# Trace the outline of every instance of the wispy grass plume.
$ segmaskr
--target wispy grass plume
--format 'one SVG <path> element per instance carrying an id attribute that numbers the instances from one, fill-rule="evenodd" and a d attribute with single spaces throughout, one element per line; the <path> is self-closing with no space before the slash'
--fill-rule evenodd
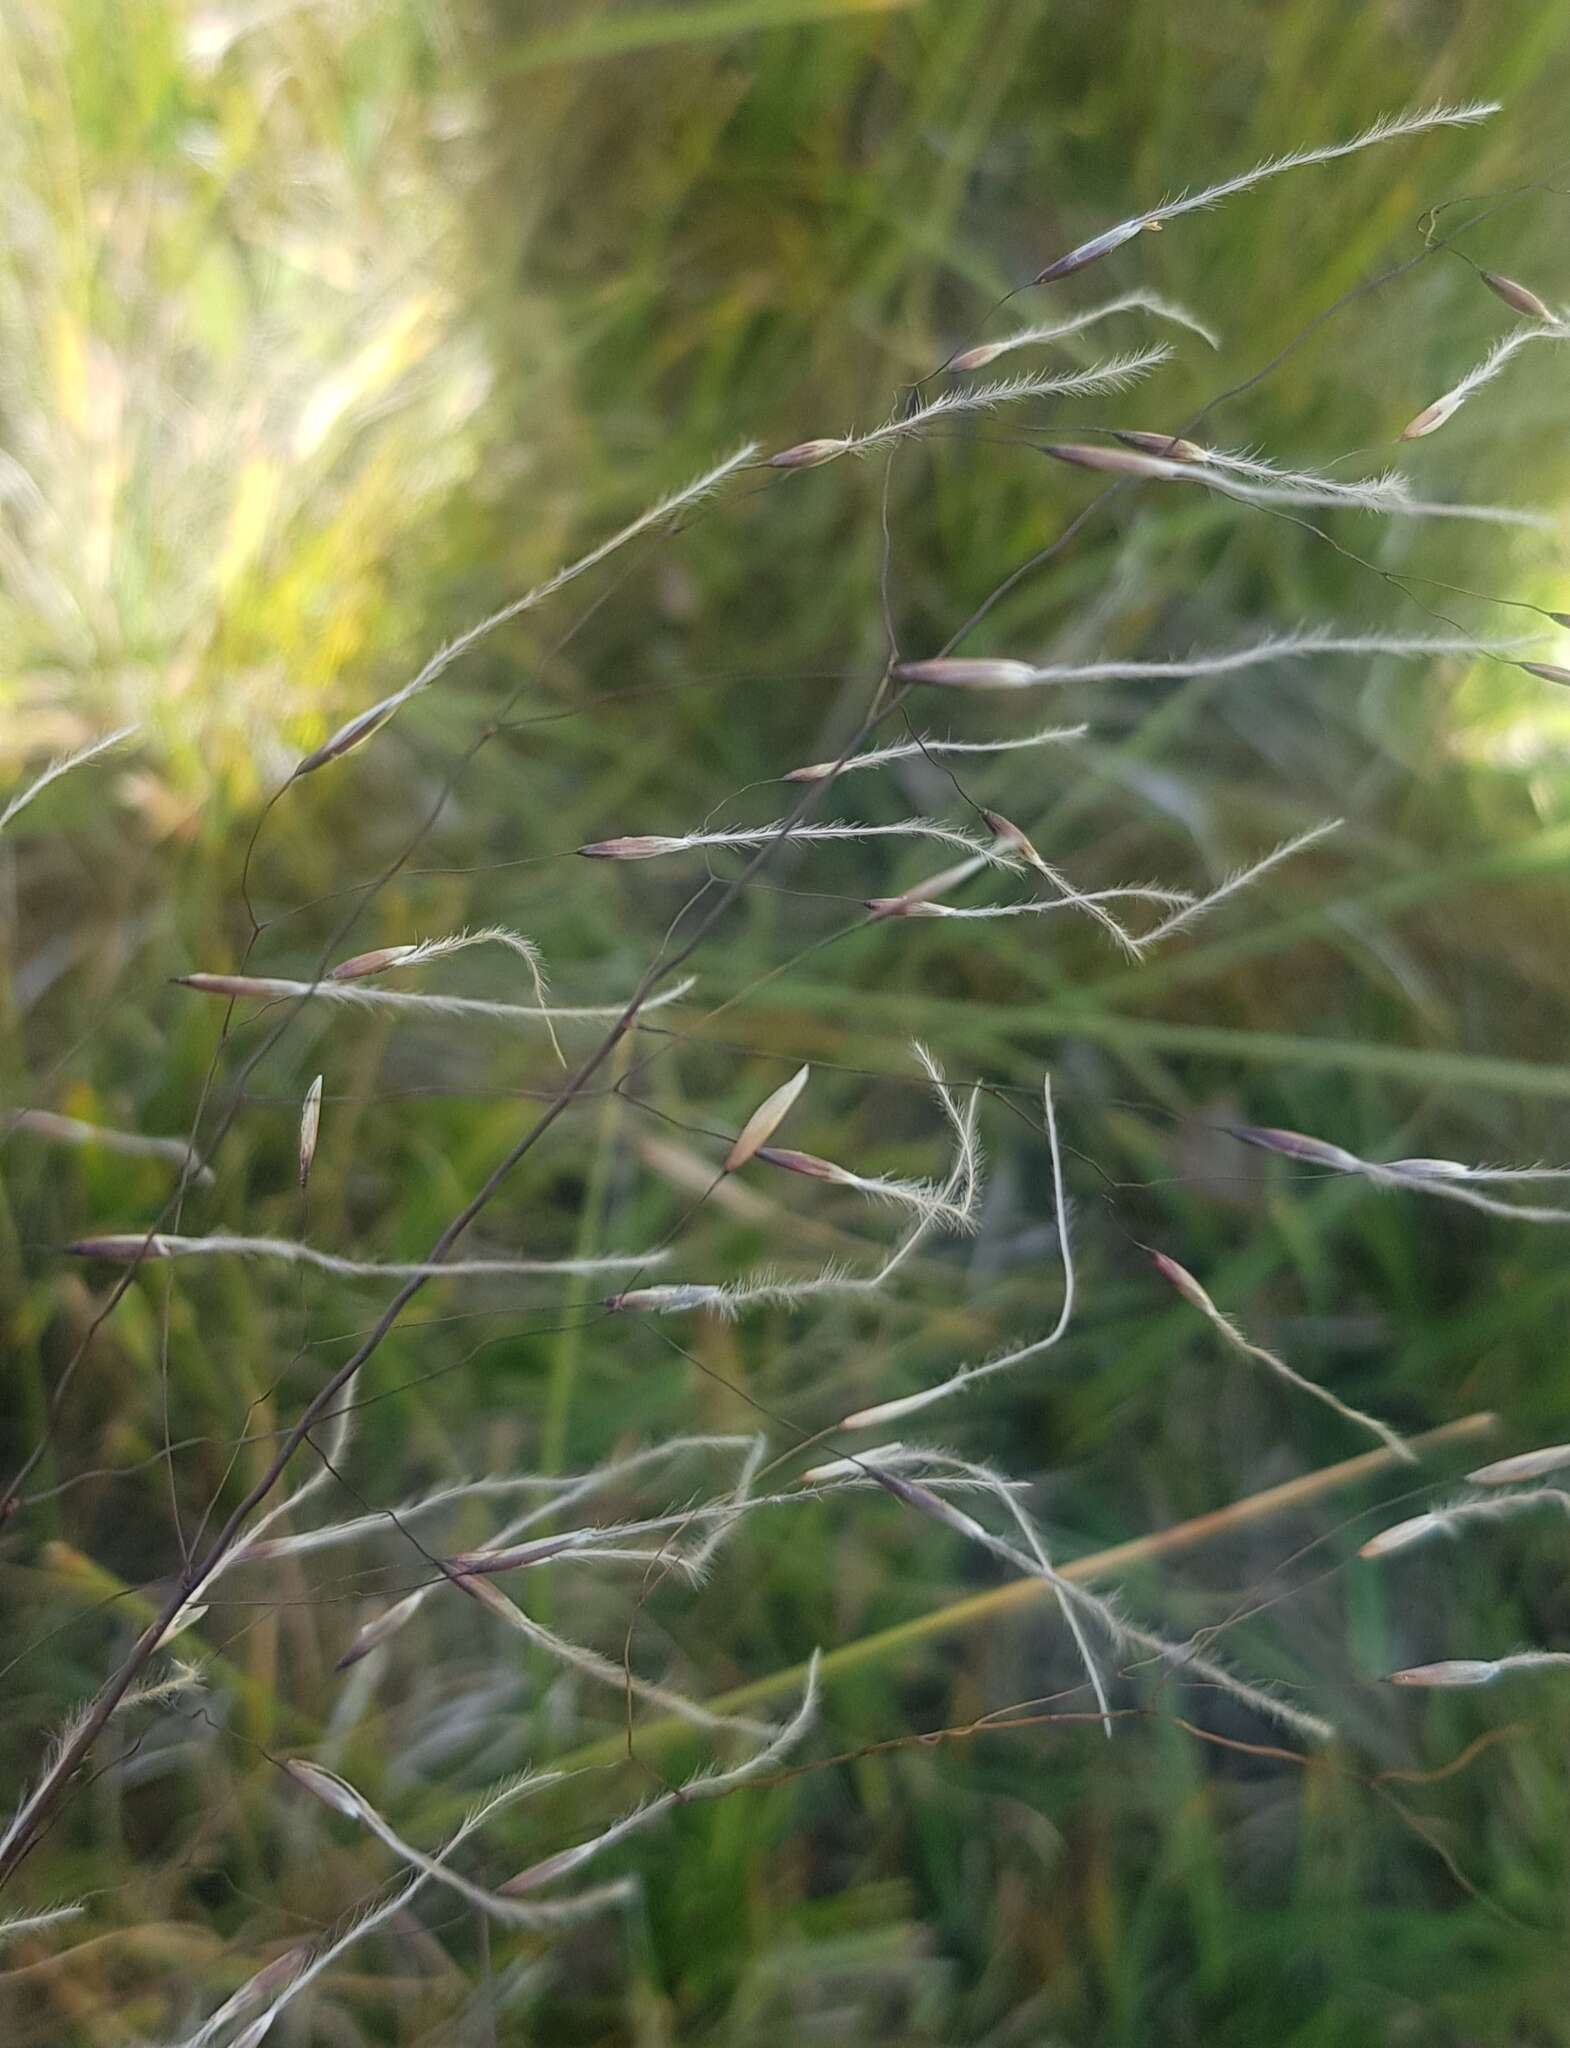
<path id="1" fill-rule="evenodd" d="M 1159 229 L 1165 222 L 1189 213 L 1204 210 L 1286 172 L 1342 158 L 1377 145 L 1445 127 L 1477 124 L 1500 110 L 1499 103 L 1477 101 L 1455 106 L 1439 103 L 1431 107 L 1397 115 L 1384 115 L 1347 141 L 1303 149 L 1262 160 L 1247 171 L 1193 193 L 1173 198 L 1100 234 L 1047 265 L 1032 281 L 1038 285 L 1056 281 L 1102 258 L 1143 231 Z"/>
<path id="2" fill-rule="evenodd" d="M 978 387 L 954 389 L 863 434 L 813 440 L 782 451 L 768 459 L 770 466 L 789 469 L 815 467 L 845 455 L 859 455 L 921 433 L 957 417 L 993 411 L 1001 406 L 1037 398 L 1107 394 L 1122 391 L 1173 357 L 1171 348 L 1163 345 L 1120 356 L 1082 370 L 1021 376 Z"/>

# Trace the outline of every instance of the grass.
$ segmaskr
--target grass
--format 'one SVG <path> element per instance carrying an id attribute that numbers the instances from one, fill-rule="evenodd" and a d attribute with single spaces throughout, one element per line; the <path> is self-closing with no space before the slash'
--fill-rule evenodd
<path id="1" fill-rule="evenodd" d="M 1138 241 L 1061 294 L 1071 309 L 1137 286 L 1168 292 L 1220 329 L 1131 396 L 1036 407 L 1032 425 L 1177 427 L 1369 274 L 1415 253 L 1425 205 L 1555 176 L 1568 51 L 1558 9 L 1318 6 L 1205 8 L 748 6 L 282 12 L 220 47 L 215 17 L 155 4 L 130 38 L 79 0 L 14 10 L 5 50 L 4 443 L 38 487 L 5 500 L 6 793 L 51 754 L 136 717 L 142 740 L 45 790 L 5 834 L 5 1098 L 133 1131 L 183 1133 L 202 1094 L 222 1010 L 168 977 L 240 965 L 245 846 L 280 772 L 433 653 L 752 433 L 770 448 L 877 426 L 895 389 L 968 341 L 999 291 L 1106 224 L 1281 148 L 1351 133 L 1383 108 L 1479 94 L 1508 102 L 1499 122 L 1298 174 Z M 1327 814 L 1343 834 L 1138 968 L 1088 925 L 866 924 L 766 983 L 757 978 L 847 923 L 846 905 L 924 874 L 920 852 L 820 846 L 771 867 L 696 961 L 702 1005 L 638 1030 L 619 1079 L 522 1163 L 470 1250 L 561 1257 L 656 1242 L 691 1206 L 636 1150 L 660 1135 L 705 1158 L 804 1059 L 815 1076 L 782 1141 L 892 1175 L 932 1172 L 938 1125 L 902 1048 L 917 1033 L 955 1076 L 984 1076 L 992 1186 L 977 1239 L 933 1244 L 877 1310 L 583 1323 L 577 1288 L 426 1296 L 368 1367 L 363 1434 L 331 1511 L 392 1503 L 477 1470 L 553 1472 L 695 1430 L 814 1429 L 1051 1325 L 1059 1299 L 1045 1147 L 1021 1117 L 1051 1063 L 1075 1196 L 1083 1307 L 1059 1351 L 945 1409 L 941 1438 L 1026 1480 L 1057 1555 L 1090 1560 L 1347 1458 L 1344 1425 L 1253 1372 L 1152 1276 L 1140 1243 L 1171 1251 L 1255 1339 L 1408 1432 L 1497 1410 L 1500 1452 L 1565 1435 L 1561 1238 L 1265 1162 L 1218 1127 L 1276 1123 L 1374 1154 L 1565 1158 L 1566 699 L 1498 662 L 1345 662 L 992 702 L 928 692 L 917 729 L 976 738 L 1087 718 L 1091 741 L 961 772 L 1086 888 L 1155 875 L 1198 888 Z M 1392 1694 L 1392 1666 L 1566 1642 L 1562 1529 L 1530 1521 L 1382 1565 L 1354 1560 L 1369 1531 L 1444 1496 L 1463 1460 L 1441 1448 L 1413 1481 L 1382 1474 L 1125 1567 L 1130 1606 L 1295 1689 L 1337 1722 L 1340 1775 L 1221 1745 L 1273 1738 L 1206 1695 L 1130 1688 L 1152 1716 L 876 1747 L 1074 1687 L 1062 1628 L 1003 1603 L 1002 1570 L 880 1495 L 748 1525 L 695 1594 L 664 1583 L 637 1611 L 634 1663 L 704 1697 L 769 1698 L 818 1643 L 838 1657 L 808 1761 L 869 1753 L 684 1813 L 616 1855 L 639 1902 L 556 1943 L 482 1926 L 452 1899 L 344 1959 L 298 2041 L 1221 2043 L 1565 2041 L 1566 1701 L 1552 1675 L 1454 1699 Z M 500 922 L 537 942 L 564 1004 L 624 997 L 702 868 L 567 859 L 611 834 L 697 830 L 720 795 L 841 746 L 882 660 L 883 468 L 872 460 L 805 472 L 637 553 L 485 642 L 369 746 L 300 784 L 266 816 L 249 862 L 255 973 L 298 977 L 456 775 L 429 837 L 368 905 L 342 952 Z M 478 1788 L 531 1759 L 592 1758 L 596 1777 L 506 1815 L 467 1872 L 493 1882 L 610 1819 L 653 1781 L 619 1754 L 622 1703 L 437 1599 L 375 1665 L 331 1666 L 411 1555 L 393 1542 L 236 1573 L 193 1637 L 213 1660 L 201 1705 L 126 1719 L 13 1889 L 18 1912 L 84 1897 L 85 1918 L 8 1943 L 0 1989 L 8 2041 L 173 2040 L 266 1960 L 376 1893 L 394 1859 L 281 1780 L 273 1758 L 305 1753 L 352 1779 L 426 1849 Z M 211 1498 L 231 1507 L 386 1292 L 295 1270 L 196 1260 L 142 1269 L 96 1335 L 0 1554 L 13 1635 L 3 1745 L 9 1780 L 124 1653 Z M 1505 633 L 1529 618 L 1410 578 L 1564 606 L 1553 546 L 1483 528 L 1321 521 L 1367 568 L 1279 517 L 1155 487 L 1115 500 L 996 608 L 965 651 L 1056 660 L 1179 653 L 1317 620 L 1383 631 Z M 357 1257 L 417 1260 L 558 1083 L 545 1041 L 315 1006 L 245 1075 L 242 1107 L 179 1227 L 297 1238 Z M 1386 444 L 1510 325 L 1462 260 L 1441 254 L 1335 316 L 1205 429 L 1294 465 Z M 905 652 L 925 655 L 1092 496 L 1096 482 L 989 438 L 992 428 L 901 450 L 888 477 L 888 592 Z M 0 1261 L 14 1470 L 114 1277 L 59 1253 L 86 1232 L 145 1226 L 170 1192 L 168 1163 L 6 1135 Z M 1400 458 L 1421 492 L 1561 510 L 1553 351 L 1539 351 Z M 1464 240 L 1474 259 L 1564 299 L 1560 194 L 1533 190 Z M 878 1213 L 761 1169 L 740 1185 L 816 1230 L 802 1258 L 866 1260 L 890 1229 Z M 780 1225 L 708 1203 L 680 1240 L 679 1279 L 748 1271 L 780 1253 Z M 537 1618 L 620 1655 L 637 1579 L 544 1576 Z M 822 817 L 972 816 L 924 762 L 845 786 Z M 399 985 L 530 1003 L 522 966 L 481 955 Z M 293 1183 L 300 1096 L 325 1074 L 321 1148 L 305 1195 Z M 1163 338 L 1131 315 L 1072 339 L 1062 367 Z M 218 1105 L 263 1037 L 242 1020 L 218 1061 Z M 782 816 L 790 788 L 751 792 L 723 824 Z M 471 1504 L 443 1527 L 456 1549 L 492 1526 Z M 666 1501 L 628 1482 L 605 1515 Z M 932 1619 L 993 1602 L 962 1635 Z"/>

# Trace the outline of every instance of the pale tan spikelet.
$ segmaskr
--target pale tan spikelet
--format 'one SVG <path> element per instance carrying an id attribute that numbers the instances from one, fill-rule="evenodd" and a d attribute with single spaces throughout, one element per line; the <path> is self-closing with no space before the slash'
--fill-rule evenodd
<path id="1" fill-rule="evenodd" d="M 1470 1482 L 1484 1486 L 1505 1485 L 1537 1479 L 1570 1465 L 1570 1444 L 1545 1447 L 1494 1462 L 1470 1472 L 1467 1476 Z"/>
<path id="2" fill-rule="evenodd" d="M 1386 1676 L 1389 1683 L 1406 1687 L 1435 1689 L 1477 1686 L 1489 1683 L 1498 1676 L 1499 1666 L 1494 1662 L 1479 1660 L 1448 1660 L 1391 1672 Z"/>
<path id="3" fill-rule="evenodd" d="M 768 1096 L 751 1115 L 728 1152 L 723 1163 L 723 1172 L 732 1173 L 753 1157 L 775 1132 L 805 1087 L 810 1074 L 810 1066 L 803 1064 L 793 1076 Z"/>
<path id="4" fill-rule="evenodd" d="M 612 860 L 635 860 L 652 858 L 669 849 L 670 839 L 657 835 L 629 835 L 583 845 L 576 849 L 582 857 Z"/>
<path id="5" fill-rule="evenodd" d="M 935 657 L 930 659 L 897 663 L 892 670 L 893 679 L 902 682 L 966 689 L 995 687 L 1014 688 L 1028 685 L 1036 674 L 1030 664 L 1018 660 L 957 657 Z"/>
<path id="6" fill-rule="evenodd" d="M 172 978 L 176 985 L 187 987 L 199 992 L 237 998 L 241 998 L 268 988 L 268 982 L 262 978 L 202 971 Z"/>
<path id="7" fill-rule="evenodd" d="M 1462 397 L 1452 393 L 1443 396 L 1420 411 L 1402 429 L 1399 438 L 1404 441 L 1422 438 L 1438 430 L 1457 412 L 1464 401 Z"/>
<path id="8" fill-rule="evenodd" d="M 607 1297 L 602 1305 L 609 1311 L 673 1313 L 723 1305 L 726 1297 L 724 1287 L 700 1283 L 677 1283 L 629 1290 Z"/>
<path id="9" fill-rule="evenodd" d="M 1373 1559 L 1405 1548 L 1440 1530 L 1444 1525 L 1442 1517 L 1430 1512 L 1406 1520 L 1378 1533 L 1360 1546 L 1358 1556 L 1364 1559 Z"/>
<path id="10" fill-rule="evenodd" d="M 363 1821 L 368 1810 L 365 1801 L 345 1780 L 329 1770 L 302 1759 L 286 1759 L 282 1765 L 285 1772 L 334 1811 L 347 1818 Z"/>
<path id="11" fill-rule="evenodd" d="M 980 855 L 972 857 L 933 875 L 896 896 L 866 899 L 866 907 L 876 920 L 923 915 L 925 905 L 979 872 L 986 863 Z"/>
<path id="12" fill-rule="evenodd" d="M 1488 289 L 1514 310 L 1528 317 L 1548 321 L 1555 317 L 1543 300 L 1525 286 L 1500 274 L 1485 269 L 1479 272 L 1479 276 Z"/>
<path id="13" fill-rule="evenodd" d="M 359 1629 L 349 1646 L 334 1664 L 334 1672 L 342 1672 L 360 1661 L 382 1642 L 402 1628 L 423 1601 L 426 1589 L 422 1588 L 405 1596 Z"/>
<path id="14" fill-rule="evenodd" d="M 1200 463 L 1208 459 L 1208 451 L 1191 441 L 1179 437 L 1139 430 L 1116 430 L 1114 438 L 1129 448 L 1145 454 L 1177 462 Z"/>
<path id="15" fill-rule="evenodd" d="M 319 1073 L 310 1084 L 303 1101 L 299 1134 L 298 1173 L 300 1187 L 304 1189 L 307 1185 L 319 1138 L 323 1076 Z"/>
<path id="16" fill-rule="evenodd" d="M 1570 668 L 1554 664 L 1521 661 L 1515 664 L 1525 672 L 1537 678 L 1563 686 L 1570 686 Z"/>

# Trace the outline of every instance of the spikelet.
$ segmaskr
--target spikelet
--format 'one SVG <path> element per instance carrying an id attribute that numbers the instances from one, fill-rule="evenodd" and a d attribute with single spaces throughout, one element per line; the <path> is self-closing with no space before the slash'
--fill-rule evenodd
<path id="1" fill-rule="evenodd" d="M 1079 443 L 1043 443 L 1042 452 L 1070 465 L 1115 475 L 1167 481 L 1186 479 L 1187 472 L 1180 462 L 1160 458 L 1129 447 L 1111 448 Z"/>
<path id="2" fill-rule="evenodd" d="M 1391 1672 L 1387 1682 L 1400 1686 L 1431 1689 L 1469 1687 L 1487 1684 L 1497 1677 L 1499 1668 L 1496 1663 L 1478 1660 L 1448 1660 Z"/>
<path id="3" fill-rule="evenodd" d="M 784 450 L 766 459 L 766 467 L 793 469 L 811 467 L 827 462 L 848 451 L 852 443 L 846 439 L 825 438 L 806 441 Z"/>
<path id="4" fill-rule="evenodd" d="M 1470 1483 L 1488 1486 L 1513 1484 L 1537 1479 L 1570 1465 L 1570 1445 L 1556 1445 L 1498 1460 L 1467 1474 Z"/>
<path id="5" fill-rule="evenodd" d="M 1035 672 L 1029 664 L 1018 660 L 953 657 L 936 657 L 931 659 L 897 663 L 892 670 L 893 679 L 902 682 L 966 689 L 1022 687 L 1032 680 Z"/>
<path id="6" fill-rule="evenodd" d="M 306 1187 L 317 1147 L 319 1137 L 323 1076 L 319 1073 L 310 1084 L 303 1101 L 299 1132 L 298 1171 L 299 1184 L 302 1189 Z"/>
<path id="7" fill-rule="evenodd" d="M 1500 274 L 1485 269 L 1479 272 L 1480 278 L 1487 288 L 1514 310 L 1530 318 L 1551 322 L 1554 316 L 1544 301 L 1526 287 Z"/>
<path id="8" fill-rule="evenodd" d="M 1178 462 L 1199 463 L 1207 461 L 1209 452 L 1194 442 L 1178 437 L 1137 430 L 1115 430 L 1114 438 L 1129 448 L 1145 454 Z"/>
<path id="9" fill-rule="evenodd" d="M 396 966 L 419 950 L 416 945 L 406 943 L 377 948 L 350 957 L 338 963 L 328 970 L 326 978 L 333 981 L 351 981 L 375 975 Z"/>
<path id="10" fill-rule="evenodd" d="M 723 1171 L 728 1174 L 736 1171 L 754 1156 L 775 1132 L 805 1087 L 810 1074 L 810 1066 L 803 1064 L 792 1077 L 765 1098 L 748 1120 L 727 1153 L 723 1163 Z"/>

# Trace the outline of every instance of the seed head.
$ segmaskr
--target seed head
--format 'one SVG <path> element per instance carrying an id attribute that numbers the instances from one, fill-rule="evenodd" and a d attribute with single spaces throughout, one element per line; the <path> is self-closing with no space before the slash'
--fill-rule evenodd
<path id="1" fill-rule="evenodd" d="M 810 1074 L 810 1066 L 802 1065 L 794 1075 L 766 1098 L 749 1118 L 725 1157 L 722 1169 L 727 1173 L 733 1173 L 752 1158 L 774 1133 L 804 1089 Z"/>
<path id="2" fill-rule="evenodd" d="M 935 657 L 930 659 L 896 664 L 891 673 L 896 681 L 960 688 L 1019 687 L 1030 684 L 1036 673 L 1030 664 L 1018 660 Z"/>
<path id="3" fill-rule="evenodd" d="M 1362 1165 L 1355 1156 L 1332 1144 L 1298 1133 L 1278 1128 L 1229 1126 L 1230 1135 L 1244 1143 L 1289 1157 L 1340 1171 L 1356 1171 Z"/>
<path id="4" fill-rule="evenodd" d="M 1149 1254 L 1156 1268 L 1174 1289 L 1192 1306 L 1213 1317 L 1218 1313 L 1212 1300 L 1197 1280 L 1177 1261 L 1162 1253 L 1153 1251 Z"/>
<path id="5" fill-rule="evenodd" d="M 360 1661 L 382 1642 L 398 1631 L 416 1610 L 423 1597 L 424 1588 L 396 1602 L 360 1629 L 346 1650 L 334 1665 L 335 1672 L 342 1672 Z"/>
<path id="6" fill-rule="evenodd" d="M 1502 275 L 1483 269 L 1480 273 L 1482 281 L 1495 295 L 1514 310 L 1530 318 L 1551 321 L 1554 317 L 1548 306 L 1534 293 L 1524 286 Z"/>
<path id="7" fill-rule="evenodd" d="M 1469 1482 L 1481 1485 L 1509 1485 L 1519 1481 L 1535 1480 L 1570 1464 L 1570 1445 L 1556 1445 L 1521 1454 L 1491 1463 L 1468 1474 Z"/>
<path id="8" fill-rule="evenodd" d="M 398 706 L 397 699 L 385 699 L 345 723 L 325 742 L 296 766 L 293 779 L 297 779 L 337 760 L 365 742 L 391 718 Z"/>
<path id="9" fill-rule="evenodd" d="M 310 1084 L 303 1101 L 299 1135 L 299 1184 L 302 1189 L 306 1186 L 315 1154 L 319 1135 L 323 1076 L 318 1074 Z"/>
<path id="10" fill-rule="evenodd" d="M 1460 407 L 1462 399 L 1452 393 L 1443 396 L 1429 405 L 1412 418 L 1402 430 L 1399 439 L 1411 440 L 1427 436 L 1445 424 Z"/>
<path id="11" fill-rule="evenodd" d="M 459 1555 L 450 1560 L 451 1573 L 464 1588 L 491 1605 L 503 1597 L 484 1584 L 481 1574 L 526 1568 L 553 1557 L 582 1540 L 583 1531 L 543 1538 L 502 1550 L 482 1550 Z"/>
<path id="12" fill-rule="evenodd" d="M 335 1811 L 350 1819 L 362 1820 L 366 1805 L 358 1793 L 337 1775 L 303 1759 L 287 1759 L 282 1767 L 296 1781 Z"/>
<path id="13" fill-rule="evenodd" d="M 808 1153 L 787 1149 L 758 1146 L 754 1156 L 785 1170 L 834 1184 L 843 1184 L 852 1177 L 842 1168 L 829 1161 Z"/>
<path id="14" fill-rule="evenodd" d="M 1010 348 L 1011 342 L 999 341 L 975 346 L 951 358 L 947 368 L 957 372 L 969 372 L 986 366 Z"/>
<path id="15" fill-rule="evenodd" d="M 1496 1663 L 1478 1660 L 1449 1660 L 1388 1673 L 1388 1682 L 1398 1685 L 1425 1688 L 1444 1688 L 1476 1686 L 1488 1683 L 1498 1675 Z"/>
<path id="16" fill-rule="evenodd" d="M 127 1233 L 85 1238 L 67 1245 L 65 1250 L 72 1255 L 113 1263 L 138 1263 L 143 1260 L 167 1259 L 174 1256 L 165 1239 L 156 1233 Z"/>
<path id="17" fill-rule="evenodd" d="M 637 860 L 655 857 L 667 848 L 668 841 L 659 835 L 631 835 L 587 844 L 577 848 L 578 853 L 584 857 L 613 860 Z"/>
<path id="18" fill-rule="evenodd" d="M 1403 1549 L 1431 1534 L 1440 1526 L 1438 1517 L 1430 1512 L 1403 1521 L 1377 1534 L 1362 1545 L 1358 1553 L 1361 1558 L 1370 1559 Z"/>
<path id="19" fill-rule="evenodd" d="M 974 855 L 968 859 L 929 877 L 899 895 L 866 900 L 866 907 L 875 919 L 942 914 L 931 907 L 932 900 L 976 874 L 986 863 L 982 856 Z"/>
<path id="20" fill-rule="evenodd" d="M 896 1473 L 863 1460 L 862 1468 L 873 1481 L 909 1507 L 955 1532 L 971 1538 L 978 1532 L 974 1521 L 928 1488 L 907 1480 Z"/>
<path id="21" fill-rule="evenodd" d="M 399 944 L 370 950 L 345 959 L 329 969 L 326 978 L 332 981 L 350 981 L 368 977 L 389 969 L 419 950 L 417 946 L 410 944 Z"/>
<path id="22" fill-rule="evenodd" d="M 766 466 L 788 469 L 804 468 L 821 465 L 844 453 L 851 444 L 843 439 L 817 439 L 803 442 L 767 458 Z"/>
<path id="23" fill-rule="evenodd" d="M 1114 437 L 1129 448 L 1143 453 L 1177 462 L 1200 463 L 1206 461 L 1208 451 L 1189 440 L 1146 431 L 1117 430 Z"/>
<path id="24" fill-rule="evenodd" d="M 899 896 L 866 899 L 865 907 L 877 919 L 938 916 L 945 914 L 942 910 L 913 891 Z"/>
<path id="25" fill-rule="evenodd" d="M 1067 463 L 1095 471 L 1159 480 L 1172 480 L 1183 475 L 1180 464 L 1127 448 L 1110 448 L 1087 444 L 1067 444 L 1041 443 L 1043 452 Z"/>
<path id="26" fill-rule="evenodd" d="M 613 1312 L 678 1312 L 706 1307 L 724 1299 L 724 1289 L 708 1284 L 690 1283 L 651 1286 L 646 1288 L 629 1290 L 606 1298 L 602 1306 Z"/>
<path id="27" fill-rule="evenodd" d="M 1140 219 L 1123 223 L 1078 246 L 1043 269 L 1031 282 L 1038 286 L 1054 282 L 1093 264 L 1125 244 L 1142 231 L 1159 231 L 1160 223 L 1152 220 Z"/>

